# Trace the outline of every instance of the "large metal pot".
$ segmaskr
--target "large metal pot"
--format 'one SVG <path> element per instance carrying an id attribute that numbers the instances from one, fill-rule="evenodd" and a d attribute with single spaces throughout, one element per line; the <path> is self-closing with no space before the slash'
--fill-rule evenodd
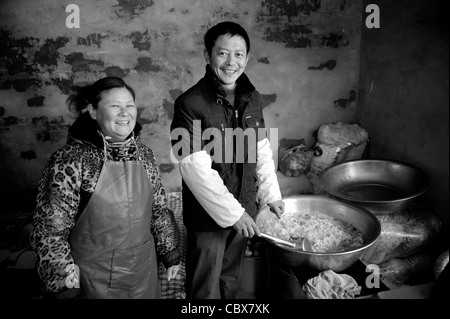
<path id="1" fill-rule="evenodd" d="M 320 212 L 336 219 L 350 224 L 360 231 L 363 235 L 364 243 L 361 247 L 348 251 L 332 253 L 314 252 L 310 252 L 293 249 L 278 243 L 269 239 L 265 239 L 268 248 L 274 256 L 288 266 L 293 268 L 302 267 L 306 269 L 321 271 L 329 269 L 338 272 L 347 269 L 359 260 L 362 256 L 365 250 L 375 242 L 381 233 L 381 226 L 379 220 L 367 210 L 324 196 L 316 195 L 298 195 L 287 197 L 283 199 L 285 206 L 285 214 L 299 212 L 307 213 Z M 267 220 L 276 217 L 267 207 L 260 211 L 256 217 L 256 224 L 262 229 Z"/>
<path id="2" fill-rule="evenodd" d="M 324 190 L 332 197 L 367 209 L 375 214 L 388 214 L 400 211 L 412 203 L 416 198 L 427 190 L 429 185 L 429 178 L 423 171 L 409 164 L 396 161 L 371 159 L 373 160 L 355 160 L 342 163 L 329 167 L 322 171 L 319 175 L 320 182 Z"/>

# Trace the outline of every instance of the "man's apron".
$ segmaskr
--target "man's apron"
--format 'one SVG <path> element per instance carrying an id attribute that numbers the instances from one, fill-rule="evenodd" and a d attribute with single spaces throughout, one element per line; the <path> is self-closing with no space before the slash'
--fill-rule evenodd
<path id="1" fill-rule="evenodd" d="M 153 191 L 145 170 L 139 160 L 122 162 L 106 161 L 106 148 L 105 159 L 95 190 L 86 207 L 77 221 L 71 233 L 70 241 L 73 258 L 80 271 L 80 286 L 83 298 L 149 298 L 153 299 L 161 297 L 161 287 L 158 278 L 157 263 L 154 239 L 150 231 L 150 226 L 152 215 Z"/>

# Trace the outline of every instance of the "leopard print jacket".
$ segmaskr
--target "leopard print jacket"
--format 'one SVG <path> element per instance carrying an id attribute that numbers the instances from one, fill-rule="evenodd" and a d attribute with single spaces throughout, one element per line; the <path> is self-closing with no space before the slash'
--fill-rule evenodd
<path id="1" fill-rule="evenodd" d="M 38 273 L 43 284 L 43 291 L 47 293 L 57 293 L 66 289 L 67 270 L 74 265 L 69 242 L 70 231 L 74 226 L 79 215 L 84 209 L 94 191 L 104 160 L 104 149 L 97 139 L 78 140 L 69 135 L 67 144 L 59 150 L 52 154 L 44 170 L 38 187 L 37 204 L 33 216 L 33 230 L 31 236 L 31 243 L 36 257 Z M 180 260 L 179 253 L 175 243 L 176 238 L 172 221 L 167 211 L 165 190 L 161 183 L 161 178 L 153 151 L 148 147 L 140 142 L 139 136 L 137 137 L 142 163 L 152 184 L 154 193 L 151 229 L 155 239 L 156 250 L 158 257 L 166 267 L 178 264 Z M 106 142 L 107 160 L 121 161 L 128 160 L 136 160 L 136 150 L 135 143 L 130 140 L 126 143 L 119 145 Z"/>

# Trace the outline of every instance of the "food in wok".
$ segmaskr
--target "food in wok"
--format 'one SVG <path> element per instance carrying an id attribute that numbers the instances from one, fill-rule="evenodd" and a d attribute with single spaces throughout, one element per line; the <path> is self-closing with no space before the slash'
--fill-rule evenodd
<path id="1" fill-rule="evenodd" d="M 268 219 L 264 221 L 260 228 L 264 232 L 276 237 L 287 240 L 292 237 L 304 237 L 310 240 L 314 252 L 339 252 L 352 250 L 363 246 L 364 242 L 362 233 L 350 224 L 336 219 L 331 216 L 318 212 L 312 212 L 306 213 L 298 212 L 284 213 L 281 219 Z"/>

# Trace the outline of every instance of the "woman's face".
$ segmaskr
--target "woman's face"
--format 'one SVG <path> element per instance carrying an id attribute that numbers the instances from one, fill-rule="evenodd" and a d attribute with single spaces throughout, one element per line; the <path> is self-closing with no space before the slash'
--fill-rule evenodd
<path id="1" fill-rule="evenodd" d="M 125 88 L 114 88 L 103 93 L 97 109 L 94 109 L 91 104 L 88 107 L 91 117 L 96 120 L 103 134 L 117 140 L 125 140 L 133 130 L 136 124 L 137 110 L 132 94 Z"/>
<path id="2" fill-rule="evenodd" d="M 244 39 L 240 36 L 230 36 L 225 34 L 218 37 L 212 51 L 210 57 L 206 49 L 204 53 L 206 60 L 210 65 L 211 70 L 215 73 L 217 77 L 226 89 L 230 89 L 234 88 L 236 81 L 244 71 L 249 59 L 249 54 L 247 54 L 246 43 Z"/>

